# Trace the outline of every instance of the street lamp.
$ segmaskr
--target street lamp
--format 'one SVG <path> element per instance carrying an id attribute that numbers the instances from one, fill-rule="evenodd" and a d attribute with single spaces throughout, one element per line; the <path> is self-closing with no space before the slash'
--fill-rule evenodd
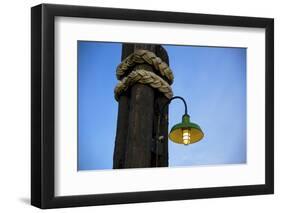
<path id="1" fill-rule="evenodd" d="M 169 139 L 174 142 L 180 144 L 188 145 L 200 141 L 204 136 L 204 134 L 200 127 L 200 126 L 195 123 L 190 122 L 190 117 L 187 113 L 187 105 L 185 101 L 182 97 L 178 96 L 174 96 L 174 97 L 170 99 L 165 103 L 160 111 L 160 115 L 158 121 L 158 129 L 159 131 L 160 122 L 160 118 L 162 115 L 164 108 L 172 102 L 173 100 L 178 99 L 182 100 L 184 104 L 185 108 L 185 112 L 183 116 L 182 117 L 182 122 L 175 125 L 171 128 L 169 135 Z M 158 141 L 160 141 L 162 137 L 161 135 L 159 138 L 158 136 Z M 159 132 L 158 130 L 158 134 L 159 136 Z"/>

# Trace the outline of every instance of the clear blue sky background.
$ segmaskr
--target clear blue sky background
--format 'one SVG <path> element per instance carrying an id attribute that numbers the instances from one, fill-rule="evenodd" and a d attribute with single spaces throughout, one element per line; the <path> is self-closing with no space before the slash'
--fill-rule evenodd
<path id="1" fill-rule="evenodd" d="M 246 163 L 246 48 L 230 48 L 210 47 L 180 46 L 164 45 L 169 55 L 170 66 L 174 73 L 175 80 L 172 86 L 174 94 L 184 97 L 187 102 L 189 113 L 192 121 L 200 125 L 205 135 L 204 140 L 186 147 L 169 141 L 169 166 L 221 165 Z M 114 88 L 117 82 L 115 74 L 116 67 L 121 61 L 121 43 L 110 43 L 79 41 L 78 46 L 78 170 L 111 169 L 112 164 L 116 127 L 118 103 L 114 99 Z M 175 100 L 169 107 L 169 128 L 180 121 L 184 110 L 183 103 Z"/>

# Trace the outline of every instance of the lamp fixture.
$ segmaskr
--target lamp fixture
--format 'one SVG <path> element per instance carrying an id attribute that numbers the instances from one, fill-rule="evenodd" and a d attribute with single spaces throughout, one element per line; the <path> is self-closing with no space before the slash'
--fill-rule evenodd
<path id="1" fill-rule="evenodd" d="M 182 100 L 184 104 L 185 108 L 185 112 L 182 117 L 182 122 L 175 125 L 171 128 L 169 135 L 169 139 L 175 143 L 187 145 L 195 143 L 201 140 L 204 136 L 204 134 L 199 125 L 195 123 L 190 122 L 190 117 L 187 112 L 187 106 L 186 102 L 182 97 L 178 96 L 174 96 L 174 97 L 170 99 L 165 103 L 160 111 L 159 122 L 158 128 L 160 124 L 160 118 L 162 114 L 164 108 L 172 102 L 173 100 L 178 99 Z"/>

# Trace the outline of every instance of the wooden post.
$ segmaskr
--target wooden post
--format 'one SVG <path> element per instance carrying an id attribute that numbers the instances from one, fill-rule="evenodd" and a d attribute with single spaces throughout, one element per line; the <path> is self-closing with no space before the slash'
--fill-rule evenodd
<path id="1" fill-rule="evenodd" d="M 116 169 L 124 168 L 125 154 L 127 138 L 127 133 L 128 125 L 129 119 L 128 121 L 129 111 L 129 99 L 127 94 L 122 94 L 119 99 L 118 115 L 117 122 L 117 131 L 116 135 L 114 152 L 113 161 L 113 168 Z"/>
<path id="2" fill-rule="evenodd" d="M 169 132 L 168 125 L 168 105 L 164 108 L 163 108 L 166 103 L 168 102 L 168 98 L 163 95 L 162 93 L 158 92 L 157 93 L 155 99 L 155 103 L 154 110 L 155 108 L 154 117 L 154 123 L 153 134 L 155 139 L 157 135 L 157 130 L 158 128 L 159 130 L 159 136 L 163 136 L 163 141 L 159 142 L 154 141 L 155 145 L 155 148 L 152 153 L 152 167 L 167 167 L 168 165 L 168 130 Z M 159 57 L 169 65 L 169 58 L 167 53 L 165 49 L 164 49 L 160 44 L 156 50 L 156 55 Z M 159 129 L 158 126 L 158 121 L 159 117 L 160 115 L 160 123 Z M 163 110 L 161 117 L 160 114 L 159 114 L 160 110 Z M 156 149 L 157 145 L 158 147 L 156 152 Z M 164 78 L 164 80 L 168 80 L 166 79 Z"/>
<path id="3" fill-rule="evenodd" d="M 113 159 L 113 168 L 115 169 L 119 169 L 124 168 L 125 157 L 127 140 L 127 131 L 129 123 L 128 116 L 129 118 L 129 103 L 130 105 L 128 92 L 122 94 L 121 95 L 118 102 L 119 102 L 118 110 L 117 127 L 115 142 L 114 152 Z M 123 60 L 134 51 L 134 44 L 124 44 L 122 48 L 122 55 L 121 60 Z"/>
<path id="4" fill-rule="evenodd" d="M 129 121 L 126 152 L 125 159 L 125 168 L 138 168 L 151 167 L 151 149 L 153 136 L 152 131 L 153 126 L 154 106 L 154 89 L 148 85 L 140 84 L 136 84 L 132 86 L 131 91 L 130 104 Z M 134 69 L 144 68 L 146 65 L 146 70 L 153 69 L 148 65 L 145 64 L 141 65 L 137 65 Z"/>
<path id="5" fill-rule="evenodd" d="M 155 139 L 158 136 L 163 136 L 163 139 L 160 141 L 154 141 L 154 143 L 152 155 L 152 167 L 167 167 L 168 165 L 168 107 L 163 108 L 163 106 L 168 100 L 163 94 L 159 93 L 158 94 L 155 100 L 155 105 L 154 109 L 155 109 L 154 115 L 154 119 L 153 134 Z M 160 109 L 163 109 L 162 115 L 160 117 L 160 112 L 159 114 Z M 159 131 L 158 135 L 157 136 L 157 131 Z"/>
<path id="6" fill-rule="evenodd" d="M 159 110 L 168 99 L 151 87 L 143 84 L 135 84 L 125 93 L 120 96 L 119 103 L 117 129 L 115 144 L 113 163 L 113 168 L 140 168 L 160 166 L 168 166 L 168 141 L 167 137 L 168 131 L 168 111 L 166 108 L 160 121 L 160 133 L 165 138 L 161 145 L 161 151 L 157 157 L 155 150 L 155 143 L 154 139 L 157 132 L 157 121 L 159 114 Z M 122 53 L 122 60 L 137 49 L 143 49 L 150 50 L 167 63 L 168 63 L 168 57 L 166 52 L 160 45 L 140 44 L 123 44 Z M 156 73 L 152 65 L 146 64 L 140 64 L 135 66 L 132 70 L 143 69 Z"/>

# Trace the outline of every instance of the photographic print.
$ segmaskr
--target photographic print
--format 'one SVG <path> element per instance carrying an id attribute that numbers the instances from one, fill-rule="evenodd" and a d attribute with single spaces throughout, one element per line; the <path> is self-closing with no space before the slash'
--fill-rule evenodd
<path id="1" fill-rule="evenodd" d="M 247 48 L 175 45 L 137 44 L 87 41 L 77 41 L 78 59 L 78 171 L 91 170 L 137 168 L 203 166 L 247 163 L 246 116 L 246 64 Z M 162 90 L 159 82 L 163 82 L 164 90 Z M 177 96 L 181 97 L 169 102 L 172 98 Z M 184 124 L 184 119 L 188 119 L 186 126 Z M 135 82 L 133 78 L 138 78 Z M 161 114 L 161 110 L 166 112 Z"/>
<path id="2" fill-rule="evenodd" d="M 175 200 L 270 194 L 274 191 L 274 19 L 264 18 L 156 11 L 106 8 L 65 5 L 41 4 L 31 8 L 31 124 L 31 204 L 40 208 L 52 208 Z"/>

